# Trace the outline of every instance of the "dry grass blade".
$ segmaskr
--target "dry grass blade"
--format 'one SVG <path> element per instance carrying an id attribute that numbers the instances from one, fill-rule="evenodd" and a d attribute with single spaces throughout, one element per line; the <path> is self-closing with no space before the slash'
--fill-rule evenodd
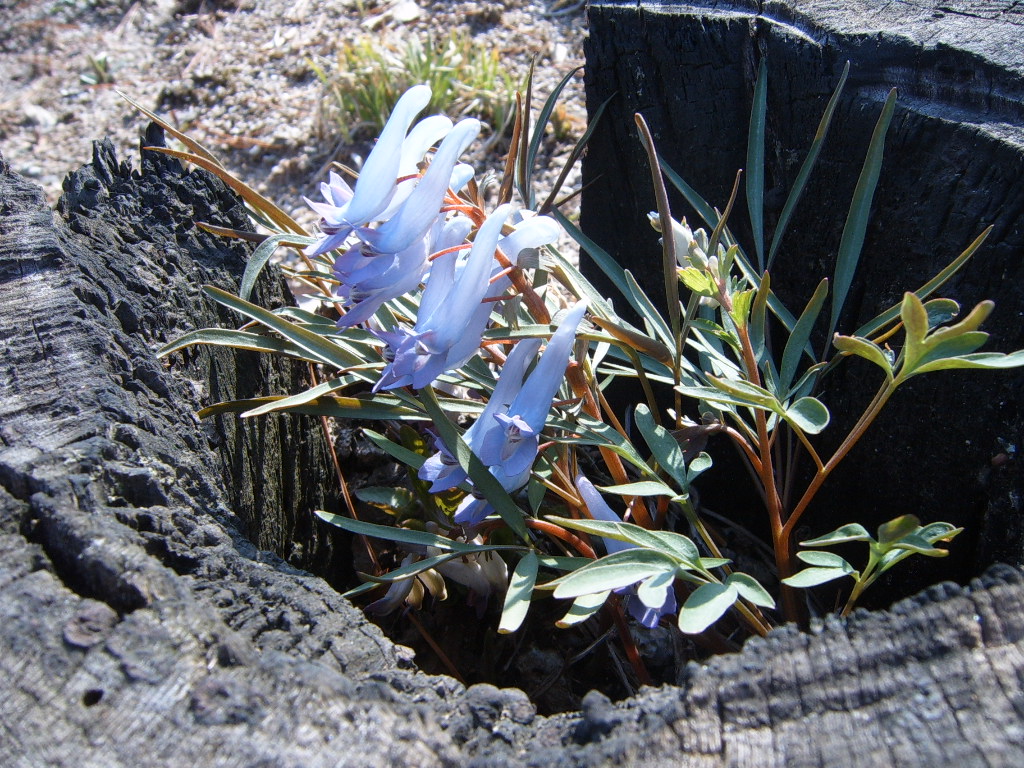
<path id="1" fill-rule="evenodd" d="M 223 169 L 223 166 L 214 154 L 208 150 L 201 144 L 180 131 L 153 112 L 143 107 L 121 91 L 115 91 L 134 108 L 159 125 L 166 132 L 181 142 L 196 154 Z"/>
<path id="2" fill-rule="evenodd" d="M 307 232 L 286 213 L 269 200 L 238 179 L 225 169 L 204 157 L 163 147 L 148 146 L 143 149 L 159 152 L 194 164 L 216 175 L 241 196 L 244 200 L 266 216 L 275 224 L 283 229 L 299 235 L 308 236 Z"/>

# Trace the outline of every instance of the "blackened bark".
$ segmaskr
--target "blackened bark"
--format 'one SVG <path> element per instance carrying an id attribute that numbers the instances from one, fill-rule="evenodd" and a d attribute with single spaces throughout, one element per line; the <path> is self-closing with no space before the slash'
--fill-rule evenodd
<path id="1" fill-rule="evenodd" d="M 769 71 L 766 192 L 767 242 L 846 60 L 852 70 L 817 168 L 772 269 L 772 285 L 797 315 L 822 277 L 831 276 L 846 212 L 874 124 L 891 86 L 901 94 L 886 143 L 885 160 L 859 269 L 839 330 L 848 333 L 927 281 L 991 224 L 994 233 L 968 268 L 939 292 L 969 308 L 982 299 L 995 299 L 997 309 L 984 328 L 993 335 L 986 349 L 1005 351 L 1024 347 L 1024 109 L 1024 12 L 1013 4 L 982 2 L 839 2 L 835 1 L 638 3 L 609 1 L 591 3 L 586 96 L 593 107 L 615 94 L 590 145 L 584 166 L 583 228 L 633 273 L 652 297 L 662 298 L 660 250 L 645 215 L 655 207 L 647 163 L 635 133 L 633 113 L 642 112 L 666 161 L 712 204 L 724 209 L 737 170 L 746 165 L 746 138 L 756 70 L 763 59 Z M 996 560 L 1024 563 L 1024 545 L 1019 524 L 1023 488 L 1012 460 L 1024 437 L 1024 375 L 1011 371 L 939 373 L 914 379 L 895 396 L 873 429 L 829 482 L 798 533 L 806 539 L 854 519 L 875 524 L 907 512 L 967 528 L 948 561 L 915 566 L 901 575 L 894 594 L 921 588 L 939 574 L 965 580 Z M 834 421 L 823 441 L 826 451 L 836 446 L 881 383 L 875 367 L 856 361 L 825 381 L 824 398 Z M 724 449 L 719 468 L 704 476 L 702 490 L 709 505 L 726 514 L 759 505 L 754 496 L 736 493 L 738 468 Z M 729 223 L 753 255 L 743 191 Z M 699 224 L 699 218 L 674 194 L 673 212 Z M 820 327 L 816 349 L 827 343 Z M 598 278 L 606 295 L 617 292 Z"/>
<path id="2" fill-rule="evenodd" d="M 850 621 L 830 620 L 807 636 L 785 628 L 739 653 L 686 669 L 677 686 L 651 689 L 617 705 L 591 693 L 578 713 L 540 719 L 522 692 L 483 685 L 470 688 L 411 670 L 407 651 L 395 646 L 322 580 L 255 546 L 252 497 L 230 490 L 257 460 L 234 461 L 231 450 L 262 447 L 209 426 L 194 420 L 196 404 L 248 393 L 244 369 L 257 361 L 212 360 L 200 352 L 168 369 L 154 362 L 153 350 L 181 331 L 224 321 L 196 292 L 202 282 L 233 286 L 246 254 L 194 229 L 193 216 L 233 227 L 243 224 L 237 200 L 207 175 L 149 155 L 135 175 L 102 145 L 93 164 L 74 176 L 57 216 L 46 208 L 41 191 L 0 165 L 0 521 L 0 765 L 89 768 L 152 766 L 595 766 L 612 764 L 658 766 L 1020 765 L 1024 762 L 1019 681 L 1024 674 L 1024 574 L 1013 568 L 996 569 L 968 589 L 943 584 L 882 614 L 857 613 Z M 260 472 L 273 479 L 291 459 L 285 449 L 264 452 Z M 314 456 L 304 468 L 317 483 L 328 465 Z M 288 368 L 265 375 L 292 376 Z"/>

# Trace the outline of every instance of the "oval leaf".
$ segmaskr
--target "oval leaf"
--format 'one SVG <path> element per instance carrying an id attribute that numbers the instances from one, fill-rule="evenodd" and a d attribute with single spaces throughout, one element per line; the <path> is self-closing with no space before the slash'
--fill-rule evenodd
<path id="1" fill-rule="evenodd" d="M 801 546 L 825 546 L 831 544 L 855 541 L 873 541 L 872 537 L 862 525 L 858 524 L 849 524 L 839 528 L 832 532 L 817 538 L 801 542 Z"/>
<path id="2" fill-rule="evenodd" d="M 751 603 L 764 608 L 775 608 L 775 602 L 773 598 L 757 580 L 747 574 L 739 572 L 734 572 L 726 579 L 726 584 L 735 588 L 741 597 Z"/>
<path id="3" fill-rule="evenodd" d="M 847 570 L 840 568 L 813 567 L 804 570 L 792 576 L 782 580 L 782 583 L 792 587 L 803 588 L 808 588 L 840 578 L 848 574 Z"/>
<path id="4" fill-rule="evenodd" d="M 599 559 L 577 570 L 558 579 L 554 594 L 555 598 L 574 598 L 582 595 L 617 589 L 634 584 L 658 573 L 675 570 L 676 564 L 671 558 L 654 551 L 636 548 L 621 551 Z"/>
<path id="5" fill-rule="evenodd" d="M 828 425 L 830 418 L 828 410 L 820 401 L 813 397 L 807 396 L 799 399 L 786 410 L 785 416 L 786 420 L 807 434 L 818 434 Z"/>
<path id="6" fill-rule="evenodd" d="M 695 590 L 689 597 L 679 612 L 678 619 L 678 626 L 681 631 L 688 634 L 699 634 L 716 621 L 734 604 L 738 596 L 738 592 L 735 586 L 724 584 L 712 584 L 703 585 Z"/>
<path id="7" fill-rule="evenodd" d="M 610 594 L 610 590 L 596 593 L 583 595 L 576 598 L 569 610 L 562 619 L 555 623 L 558 628 L 566 628 L 584 622 L 596 613 L 604 604 Z"/>
<path id="8" fill-rule="evenodd" d="M 801 551 L 796 554 L 797 558 L 810 565 L 819 567 L 848 569 L 847 572 L 854 572 L 853 567 L 843 558 L 837 554 L 831 552 L 811 550 L 809 551 Z"/>

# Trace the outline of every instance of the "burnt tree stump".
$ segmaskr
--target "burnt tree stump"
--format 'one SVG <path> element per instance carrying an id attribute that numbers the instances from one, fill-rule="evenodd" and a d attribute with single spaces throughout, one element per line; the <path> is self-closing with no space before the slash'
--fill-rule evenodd
<path id="1" fill-rule="evenodd" d="M 818 164 L 772 268 L 772 285 L 795 314 L 800 312 L 821 277 L 831 277 L 845 217 L 873 127 L 891 86 L 900 91 L 859 269 L 839 331 L 848 333 L 922 284 L 952 260 L 991 223 L 994 232 L 970 265 L 937 294 L 959 300 L 964 313 L 980 300 L 994 298 L 997 308 L 983 328 L 993 334 L 986 349 L 1003 352 L 1024 347 L 1024 10 L 1012 4 L 979 1 L 875 3 L 868 0 L 794 0 L 660 3 L 605 0 L 591 3 L 586 78 L 587 99 L 592 108 L 612 97 L 584 159 L 582 225 L 588 235 L 630 269 L 652 297 L 662 298 L 659 245 L 645 217 L 655 206 L 648 167 L 632 118 L 642 112 L 666 161 L 711 204 L 724 209 L 737 171 L 745 166 L 747 131 L 757 67 L 766 60 L 769 78 L 766 142 L 766 243 L 807 151 L 825 106 L 848 60 L 852 69 Z M 947 520 L 966 528 L 946 561 L 912 564 L 875 595 L 884 601 L 923 587 L 939 575 L 966 580 L 994 562 L 1024 563 L 1024 478 L 1016 451 L 1024 446 L 1024 375 L 1015 370 L 1001 373 L 953 372 L 918 377 L 901 390 L 829 482 L 808 514 L 801 538 L 819 535 L 853 519 L 874 524 L 911 512 L 926 520 Z M 834 421 L 823 437 L 826 452 L 838 444 L 879 385 L 878 370 L 857 360 L 826 379 L 824 397 Z M 722 465 L 702 478 L 702 498 L 720 512 L 760 506 L 753 496 L 737 495 L 734 474 L 743 470 L 720 450 Z M 752 255 L 743 188 L 729 223 Z M 697 226 L 701 219 L 675 194 L 672 211 Z M 595 267 L 588 267 L 606 295 L 618 295 Z M 827 343 L 820 328 L 816 349 Z"/>
<path id="2" fill-rule="evenodd" d="M 136 766 L 546 766 L 1019 765 L 1023 763 L 1024 573 L 1004 565 L 967 587 L 940 585 L 885 612 L 828 620 L 806 636 L 786 627 L 732 655 L 685 668 L 676 686 L 648 689 L 618 704 L 591 693 L 579 712 L 541 719 L 522 691 L 479 685 L 466 689 L 450 679 L 418 673 L 405 650 L 392 644 L 322 579 L 293 566 L 266 548 L 313 567 L 348 559 L 343 541 L 299 539 L 304 518 L 325 499 L 330 473 L 315 425 L 289 418 L 260 424 L 198 423 L 196 405 L 298 383 L 303 372 L 277 362 L 201 351 L 167 369 L 152 357 L 156 347 L 185 330 L 224 321 L 197 292 L 203 282 L 235 287 L 247 252 L 196 229 L 194 218 L 237 228 L 246 224 L 240 202 L 212 177 L 148 152 L 136 173 L 101 143 L 90 165 L 70 176 L 57 213 L 46 208 L 42 192 L 0 162 L 0 668 L 0 765 L 129 768 Z M 261 279 L 259 301 L 284 301 L 277 279 Z"/>

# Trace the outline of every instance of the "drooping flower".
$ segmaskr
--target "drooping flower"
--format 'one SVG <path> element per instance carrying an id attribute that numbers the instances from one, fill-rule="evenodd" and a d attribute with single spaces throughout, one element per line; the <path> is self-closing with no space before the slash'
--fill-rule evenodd
<path id="1" fill-rule="evenodd" d="M 580 301 L 570 309 L 551 338 L 539 362 L 508 407 L 507 412 L 494 414 L 495 424 L 489 426 L 481 437 L 479 456 L 482 462 L 489 466 L 500 466 L 507 475 L 515 476 L 530 468 L 537 454 L 540 434 L 545 424 L 552 400 L 561 384 L 578 327 L 587 309 L 587 301 Z"/>
<path id="2" fill-rule="evenodd" d="M 318 241 L 307 248 L 304 253 L 310 256 L 324 253 L 342 245 L 356 227 L 364 226 L 375 219 L 387 209 L 395 193 L 402 156 L 402 147 L 414 119 L 429 103 L 432 91 L 425 85 L 417 85 L 406 91 L 397 103 L 376 144 L 364 163 L 354 191 L 337 174 L 331 173 L 330 183 L 321 185 L 321 190 L 326 203 L 306 202 L 321 216 L 320 227 L 322 234 Z"/>
<path id="3" fill-rule="evenodd" d="M 523 380 L 523 367 L 536 353 L 536 347 L 526 347 L 521 357 L 513 357 L 524 342 L 520 342 L 507 359 L 517 364 L 508 369 L 508 361 L 499 378 L 495 391 L 502 390 L 497 407 L 487 414 L 491 419 L 480 418 L 473 426 L 472 449 L 506 491 L 512 492 L 526 484 L 539 450 L 539 436 L 544 426 L 554 397 L 563 379 L 577 328 L 585 313 L 587 304 L 581 300 L 568 312 L 551 338 L 540 360 L 530 374 Z M 489 501 L 472 493 L 464 499 L 454 516 L 455 522 L 465 525 L 475 525 L 493 511 Z"/>
<path id="4" fill-rule="evenodd" d="M 541 346 L 541 339 L 524 339 L 517 343 L 507 357 L 490 398 L 478 418 L 464 433 L 463 438 L 472 451 L 478 453 L 479 437 L 492 422 L 496 413 L 505 413 L 522 386 L 527 369 L 536 356 Z M 431 482 L 430 492 L 438 493 L 451 489 L 466 479 L 467 475 L 453 455 L 439 438 L 434 442 L 439 451 L 425 461 L 419 471 L 420 479 Z"/>
<path id="5" fill-rule="evenodd" d="M 675 613 L 678 607 L 673 587 L 669 582 L 660 594 L 661 598 L 660 605 L 648 605 L 638 596 L 636 584 L 615 590 L 622 595 L 627 609 L 634 618 L 645 626 L 652 629 L 656 627 L 661 617 Z M 621 518 L 613 511 L 590 480 L 580 473 L 575 480 L 576 487 L 590 514 L 594 519 L 609 522 L 622 522 Z M 602 537 L 607 553 L 611 554 L 635 547 L 632 543 Z"/>
<path id="6" fill-rule="evenodd" d="M 476 322 L 480 317 L 479 308 L 488 291 L 495 250 L 503 224 L 511 211 L 511 205 L 505 204 L 494 211 L 480 228 L 466 262 L 453 278 L 449 278 L 457 254 L 448 254 L 438 259 L 426 284 L 422 299 L 431 311 L 421 311 L 413 328 L 376 333 L 388 344 L 392 358 L 375 387 L 375 391 L 407 386 L 418 389 L 427 385 L 452 366 L 449 361 L 452 348 L 469 338 L 474 349 L 478 347 L 489 313 L 483 316 L 483 322 Z"/>

